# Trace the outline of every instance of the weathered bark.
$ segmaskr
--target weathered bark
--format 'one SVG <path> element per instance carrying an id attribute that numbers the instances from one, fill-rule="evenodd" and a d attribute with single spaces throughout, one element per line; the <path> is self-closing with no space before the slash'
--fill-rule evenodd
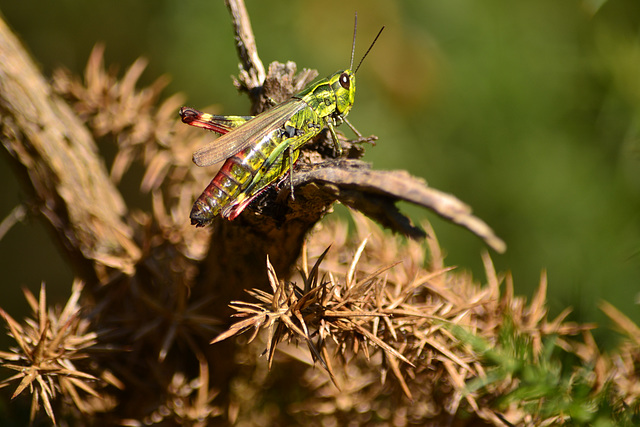
<path id="1" fill-rule="evenodd" d="M 104 281 L 110 268 L 131 274 L 140 255 L 140 251 L 132 238 L 132 230 L 124 221 L 127 209 L 120 194 L 109 178 L 91 135 L 67 104 L 55 95 L 33 62 L 4 22 L 0 20 L 0 112 L 2 131 L 0 137 L 16 169 L 24 178 L 22 182 L 29 193 L 33 195 L 33 204 L 40 212 L 80 274 L 86 278 L 97 275 Z"/>

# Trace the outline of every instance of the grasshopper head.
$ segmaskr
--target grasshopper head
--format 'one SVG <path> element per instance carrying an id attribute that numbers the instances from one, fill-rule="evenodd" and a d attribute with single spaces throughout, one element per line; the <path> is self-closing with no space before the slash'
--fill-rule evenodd
<path id="1" fill-rule="evenodd" d="M 336 96 L 336 111 L 339 115 L 344 116 L 348 114 L 354 103 L 356 87 L 355 82 L 355 74 L 352 70 L 348 69 L 343 71 L 338 71 L 329 78 L 331 87 Z"/>
<path id="2" fill-rule="evenodd" d="M 332 90 L 336 96 L 336 109 L 334 114 L 337 114 L 344 118 L 348 114 L 354 103 L 356 87 L 355 82 L 355 75 L 360 66 L 382 32 L 383 26 L 363 56 L 355 70 L 353 72 L 353 61 L 355 50 L 356 33 L 357 23 L 357 13 L 355 19 L 353 41 L 352 46 L 350 66 L 348 69 L 334 73 L 329 79 Z"/>

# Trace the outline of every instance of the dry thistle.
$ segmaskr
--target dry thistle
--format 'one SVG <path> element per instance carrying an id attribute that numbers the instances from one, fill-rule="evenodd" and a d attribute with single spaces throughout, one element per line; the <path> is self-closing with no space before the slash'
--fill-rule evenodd
<path id="1" fill-rule="evenodd" d="M 546 315 L 546 281 L 543 274 L 539 291 L 531 303 L 514 296 L 509 276 L 506 293 L 500 290 L 502 280 L 495 271 L 488 255 L 484 256 L 487 286 L 474 283 L 468 275 L 445 266 L 434 232 L 428 224 L 430 261 L 425 267 L 424 246 L 390 236 L 361 215 L 354 214 L 359 244 L 355 245 L 343 222 L 336 220 L 323 222 L 309 238 L 302 256 L 299 285 L 279 280 L 268 263 L 270 291 L 252 290 L 247 292 L 258 302 L 235 301 L 231 305 L 242 319 L 213 341 L 220 341 L 253 328 L 250 340 L 262 340 L 259 329 L 267 330 L 264 339 L 272 376 L 277 378 L 283 369 L 287 380 L 293 380 L 309 395 L 290 404 L 287 414 L 301 417 L 318 416 L 317 425 L 328 423 L 367 423 L 373 416 L 394 425 L 442 419 L 443 411 L 453 416 L 466 412 L 485 422 L 503 426 L 505 419 L 518 423 L 530 419 L 529 407 L 516 405 L 501 413 L 491 407 L 492 400 L 518 389 L 519 380 L 507 375 L 473 390 L 468 387 L 469 381 L 484 376 L 489 368 L 483 360 L 486 355 L 472 348 L 470 335 L 456 334 L 459 326 L 471 332 L 489 346 L 495 345 L 510 332 L 501 326 L 509 317 L 513 329 L 529 347 L 530 354 L 535 355 L 554 343 L 570 348 L 577 342 L 571 337 L 591 327 L 564 322 L 567 312 L 550 321 Z M 292 359 L 279 359 L 274 363 L 276 346 Z M 309 365 L 308 369 L 294 368 L 291 360 L 303 361 Z M 296 343 L 305 343 L 308 351 L 295 347 Z M 329 243 L 335 243 L 334 249 L 326 250 Z M 314 361 L 325 369 L 314 369 Z M 308 259 L 315 259 L 310 269 Z M 396 381 L 388 381 L 389 373 Z M 296 369 L 295 378 L 289 373 Z"/>
<path id="2" fill-rule="evenodd" d="M 375 300 L 376 292 L 369 292 L 376 285 L 380 285 L 379 276 L 390 267 L 383 268 L 358 282 L 354 282 L 352 273 L 347 277 L 346 290 L 331 279 L 327 281 L 319 281 L 319 265 L 329 249 L 318 258 L 309 275 L 304 274 L 304 285 L 301 290 L 293 284 L 278 280 L 274 269 L 267 259 L 267 267 L 272 294 L 256 289 L 247 292 L 260 302 L 258 304 L 233 301 L 232 306 L 239 312 L 236 316 L 249 318 L 235 324 L 226 332 L 217 337 L 212 344 L 252 328 L 256 329 L 250 341 L 254 339 L 258 331 L 262 327 L 268 330 L 267 350 L 270 367 L 272 364 L 276 346 L 279 342 L 300 340 L 306 343 L 314 359 L 319 361 L 333 378 L 333 368 L 328 357 L 327 341 L 346 342 L 346 338 L 353 338 L 356 351 L 360 346 L 368 354 L 367 342 L 384 350 L 389 357 L 399 359 L 406 363 L 411 364 L 403 355 L 361 325 L 362 321 L 387 316 L 383 313 L 377 312 L 371 302 Z M 366 239 L 352 262 L 351 273 L 355 268 L 360 254 L 364 248 Z M 339 336 L 347 333 L 349 337 Z M 382 289 L 384 285 L 376 287 Z"/>
<path id="3" fill-rule="evenodd" d="M 46 288 L 42 283 L 38 301 L 29 290 L 24 290 L 26 298 L 33 312 L 33 317 L 20 324 L 0 308 L 0 313 L 9 327 L 9 335 L 19 344 L 9 352 L 0 352 L 1 366 L 19 373 L 2 381 L 0 387 L 4 387 L 16 381 L 21 381 L 12 395 L 13 399 L 28 388 L 31 395 L 31 406 L 30 419 L 33 421 L 42 404 L 51 422 L 56 423 L 52 402 L 60 395 L 66 402 L 70 402 L 82 413 L 86 414 L 105 409 L 104 402 L 99 402 L 100 396 L 93 385 L 99 381 L 97 377 L 80 369 L 76 364 L 89 357 L 90 348 L 96 344 L 97 334 L 91 331 L 89 321 L 80 315 L 81 308 L 78 303 L 83 286 L 82 282 L 74 281 L 72 294 L 62 311 L 49 309 L 46 304 Z M 118 385 L 117 380 L 112 378 L 111 382 Z M 96 399 L 85 398 L 86 394 Z"/>

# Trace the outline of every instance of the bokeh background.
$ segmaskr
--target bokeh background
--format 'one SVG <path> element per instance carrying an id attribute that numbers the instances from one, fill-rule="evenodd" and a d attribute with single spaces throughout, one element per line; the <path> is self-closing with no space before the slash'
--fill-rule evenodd
<path id="1" fill-rule="evenodd" d="M 248 0 L 247 4 L 263 62 L 294 60 L 300 68 L 316 68 L 322 77 L 348 65 L 355 10 L 359 17 L 356 60 L 361 56 L 381 25 L 387 28 L 358 73 L 358 94 L 349 120 L 363 133 L 379 135 L 379 144 L 367 150 L 366 159 L 379 169 L 404 169 L 468 203 L 509 244 L 506 255 L 491 254 L 498 270 L 513 272 L 517 294 L 531 295 L 545 269 L 549 279 L 549 302 L 552 314 L 572 305 L 574 320 L 608 323 L 596 305 L 605 298 L 639 323 L 640 263 L 640 3 L 636 0 L 484 0 L 428 0 L 403 2 L 386 0 L 329 0 L 306 2 Z M 81 74 L 92 47 L 99 42 L 106 44 L 106 64 L 119 65 L 121 72 L 141 55 L 150 61 L 141 82 L 148 83 L 165 74 L 173 79 L 164 94 L 184 93 L 186 105 L 228 114 L 246 114 L 249 102 L 232 88 L 230 76 L 238 72 L 230 19 L 222 1 L 190 0 L 179 1 L 155 0 L 89 2 L 77 0 L 0 0 L 0 11 L 48 76 L 60 65 Z M 50 299 L 63 301 L 69 293 L 72 273 L 37 219 L 15 226 L 0 243 L 0 264 L 3 275 L 1 306 L 17 317 L 27 308 L 19 286 L 37 289 L 41 281 L 47 282 Z M 471 271 L 478 280 L 484 280 L 480 256 L 485 247 L 475 236 L 409 204 L 402 207 L 416 220 L 431 219 L 450 264 Z M 0 161 L 0 218 L 5 216 L 25 197 L 4 156 Z M 128 199 L 144 200 L 132 179 L 122 183 Z M 603 327 L 596 336 L 610 344 L 611 332 Z"/>

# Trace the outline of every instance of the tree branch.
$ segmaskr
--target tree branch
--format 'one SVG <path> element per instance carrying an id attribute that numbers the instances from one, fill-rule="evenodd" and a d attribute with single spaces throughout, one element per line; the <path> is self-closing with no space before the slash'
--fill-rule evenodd
<path id="1" fill-rule="evenodd" d="M 294 176 L 294 186 L 306 185 L 313 182 L 322 184 L 322 189 L 331 194 L 342 203 L 360 211 L 388 228 L 413 238 L 424 238 L 424 232 L 411 224 L 409 219 L 400 213 L 395 206 L 395 202 L 402 200 L 430 209 L 441 217 L 465 228 L 484 240 L 486 244 L 499 253 L 506 251 L 506 245 L 487 224 L 473 215 L 470 207 L 451 195 L 429 187 L 423 180 L 412 176 L 405 171 L 383 171 L 371 170 L 369 164 L 358 160 L 336 160 L 302 167 Z"/>
<path id="2" fill-rule="evenodd" d="M 264 66 L 258 55 L 257 48 L 248 14 L 243 0 L 226 0 L 226 5 L 230 12 L 235 35 L 236 47 L 240 61 L 241 70 L 238 82 L 240 87 L 248 92 L 253 98 L 263 85 L 266 75 Z"/>
<path id="3" fill-rule="evenodd" d="M 132 237 L 132 231 L 122 219 L 128 212 L 121 196 L 109 178 L 91 135 L 65 103 L 54 94 L 19 42 L 0 19 L 0 89 L 1 141 L 18 171 L 26 178 L 22 180 L 35 200 L 35 204 L 72 260 L 85 274 L 103 276 L 108 273 L 106 267 L 112 267 L 125 272 L 132 272 L 134 264 L 141 254 Z"/>

